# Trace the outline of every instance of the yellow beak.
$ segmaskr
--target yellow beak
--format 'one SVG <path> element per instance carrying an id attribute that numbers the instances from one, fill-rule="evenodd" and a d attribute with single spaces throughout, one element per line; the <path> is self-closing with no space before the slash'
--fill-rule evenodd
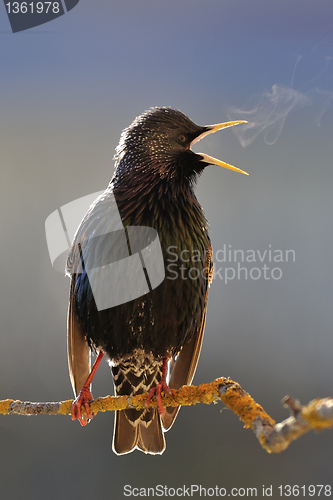
<path id="1" fill-rule="evenodd" d="M 211 125 L 206 127 L 207 130 L 200 135 L 192 141 L 191 146 L 202 139 L 204 137 L 219 130 L 233 126 L 238 124 L 247 123 L 247 121 L 232 121 L 223 123 Z M 202 161 L 209 164 L 213 164 L 219 166 L 241 173 L 246 175 L 250 175 L 248 173 L 240 169 L 222 161 L 210 156 L 203 153 L 195 153 L 202 157 Z"/>

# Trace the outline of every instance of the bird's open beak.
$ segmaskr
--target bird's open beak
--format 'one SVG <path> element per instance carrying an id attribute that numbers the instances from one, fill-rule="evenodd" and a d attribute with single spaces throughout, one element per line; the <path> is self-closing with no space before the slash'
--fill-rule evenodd
<path id="1" fill-rule="evenodd" d="M 206 130 L 191 142 L 191 147 L 197 142 L 201 140 L 201 139 L 209 134 L 214 133 L 219 130 L 233 126 L 238 124 L 247 123 L 247 121 L 232 121 L 208 126 L 205 127 Z M 203 153 L 195 153 L 202 157 L 202 161 L 208 164 L 212 164 L 217 165 L 246 175 L 250 175 L 248 173 L 229 164 L 210 156 Z"/>

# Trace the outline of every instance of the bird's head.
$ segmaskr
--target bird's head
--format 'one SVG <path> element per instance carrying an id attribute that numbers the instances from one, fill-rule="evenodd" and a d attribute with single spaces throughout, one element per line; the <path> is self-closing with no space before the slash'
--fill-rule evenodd
<path id="1" fill-rule="evenodd" d="M 246 174 L 247 173 L 239 169 L 205 154 L 192 151 L 191 146 L 207 135 L 228 127 L 245 122 L 236 121 L 206 126 L 200 126 L 196 124 L 180 111 L 167 107 L 152 108 L 136 118 L 130 126 L 123 131 L 116 152 L 116 177 L 126 175 L 146 174 L 157 181 L 162 178 L 166 180 L 184 180 L 192 183 L 207 165 L 213 164 Z"/>

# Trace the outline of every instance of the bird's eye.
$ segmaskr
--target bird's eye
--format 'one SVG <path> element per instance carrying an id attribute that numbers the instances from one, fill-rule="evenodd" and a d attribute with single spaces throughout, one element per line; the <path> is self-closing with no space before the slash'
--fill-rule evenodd
<path id="1" fill-rule="evenodd" d="M 178 141 L 183 144 L 184 143 L 185 143 L 187 139 L 185 135 L 183 134 L 181 134 L 180 136 L 179 134 Z"/>

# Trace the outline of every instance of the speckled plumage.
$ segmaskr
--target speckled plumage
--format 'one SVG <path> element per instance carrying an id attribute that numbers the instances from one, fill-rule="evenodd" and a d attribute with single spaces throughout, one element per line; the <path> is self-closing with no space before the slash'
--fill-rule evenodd
<path id="1" fill-rule="evenodd" d="M 153 108 L 134 120 L 131 126 L 123 131 L 116 154 L 115 173 L 106 191 L 89 210 L 79 228 L 68 258 L 67 268 L 72 280 L 70 301 L 69 326 L 69 351 L 74 349 L 73 344 L 75 335 L 82 335 L 89 346 L 106 353 L 111 365 L 117 394 L 135 394 L 144 392 L 160 381 L 163 359 L 167 356 L 170 360 L 169 386 L 177 388 L 192 381 L 200 351 L 205 321 L 208 287 L 212 277 L 211 247 L 206 219 L 193 190 L 196 179 L 207 165 L 200 156 L 191 151 L 190 146 L 193 141 L 206 131 L 208 127 L 199 127 L 179 111 L 168 108 Z M 154 228 L 158 234 L 163 254 L 166 276 L 162 283 L 147 294 L 129 302 L 106 310 L 98 311 L 92 293 L 86 273 L 74 274 L 80 258 L 77 242 L 88 240 L 90 223 L 99 226 L 107 233 L 108 221 L 103 215 L 110 193 L 114 195 L 121 218 L 124 226 L 146 226 Z M 156 408 L 142 411 L 128 410 L 117 413 L 113 450 L 119 454 L 126 453 L 135 448 L 151 453 L 162 453 L 165 447 L 160 418 Z M 163 429 L 169 429 L 177 413 L 177 409 L 168 409 L 162 420 Z M 73 385 L 77 393 L 82 383 L 75 383 L 75 375 Z M 95 248 L 87 257 L 94 259 Z"/>

